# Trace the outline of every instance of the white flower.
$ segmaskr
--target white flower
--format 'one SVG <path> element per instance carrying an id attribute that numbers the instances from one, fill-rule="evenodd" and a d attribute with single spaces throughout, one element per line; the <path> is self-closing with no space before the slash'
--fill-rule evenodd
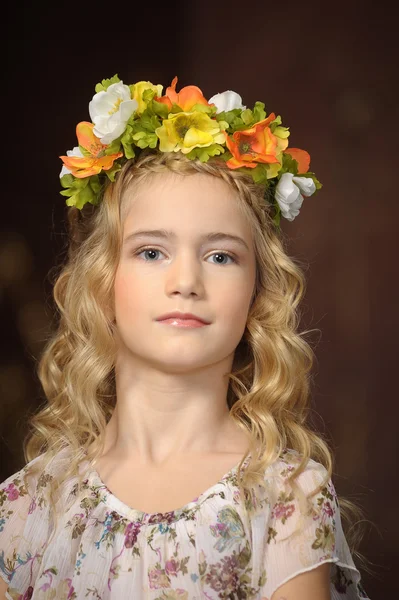
<path id="1" fill-rule="evenodd" d="M 245 110 L 247 107 L 242 105 L 242 99 L 240 95 L 233 91 L 229 90 L 222 93 L 218 93 L 208 100 L 208 104 L 215 104 L 217 108 L 217 113 L 228 111 L 238 108 Z"/>
<path id="2" fill-rule="evenodd" d="M 138 106 L 137 100 L 131 99 L 130 88 L 121 81 L 110 85 L 106 91 L 101 91 L 94 95 L 93 99 L 89 104 L 89 113 L 94 126 L 93 133 L 100 139 L 101 143 L 108 145 L 117 138 L 124 132 L 128 120 Z"/>
<path id="3" fill-rule="evenodd" d="M 282 175 L 276 187 L 275 196 L 284 217 L 291 221 L 299 214 L 299 210 L 304 200 L 303 196 L 310 196 L 317 190 L 313 179 L 306 177 L 297 177 L 288 172 Z"/>
<path id="4" fill-rule="evenodd" d="M 75 147 L 71 150 L 67 151 L 67 153 L 66 153 L 68 157 L 74 156 L 75 157 L 83 157 L 83 155 L 79 147 Z M 63 165 L 59 176 L 60 178 L 64 175 L 66 174 L 70 174 L 71 172 L 67 167 Z"/>

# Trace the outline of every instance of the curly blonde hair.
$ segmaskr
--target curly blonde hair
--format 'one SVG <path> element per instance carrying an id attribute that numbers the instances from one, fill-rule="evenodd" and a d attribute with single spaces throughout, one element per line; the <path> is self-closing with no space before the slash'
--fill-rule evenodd
<path id="1" fill-rule="evenodd" d="M 250 453 L 250 460 L 238 482 L 241 496 L 247 497 L 250 486 L 263 483 L 265 469 L 277 459 L 286 447 L 299 452 L 300 461 L 289 479 L 293 486 L 311 457 L 327 469 L 326 479 L 311 495 L 317 494 L 333 473 L 333 455 L 326 440 L 309 426 L 311 371 L 315 354 L 304 336 L 309 332 L 298 333 L 299 314 L 298 306 L 305 292 L 305 277 L 299 264 L 289 257 L 284 248 L 283 236 L 273 224 L 271 204 L 265 200 L 265 189 L 243 173 L 229 169 L 223 161 L 215 159 L 205 163 L 187 158 L 180 153 L 143 152 L 139 158 L 126 163 L 113 183 L 106 186 L 99 206 L 86 205 L 81 212 L 72 206 L 68 211 L 69 229 L 68 257 L 56 277 L 53 293 L 59 316 L 58 327 L 46 344 L 38 365 L 38 373 L 47 401 L 30 419 L 30 430 L 24 441 L 24 454 L 27 462 L 41 455 L 44 461 L 35 461 L 29 474 L 44 470 L 63 448 L 69 447 L 69 460 L 50 486 L 50 503 L 57 521 L 57 492 L 68 478 L 76 475 L 83 455 L 93 464 L 103 454 L 105 429 L 116 405 L 113 285 L 122 243 L 124 198 L 127 190 L 131 193 L 154 176 L 167 170 L 185 176 L 201 172 L 222 179 L 237 193 L 244 214 L 251 222 L 257 267 L 255 291 L 243 337 L 236 349 L 227 396 L 231 417 L 248 436 L 249 450 L 240 463 L 238 472 Z M 367 569 L 364 558 L 357 550 L 364 534 L 353 523 L 362 519 L 362 510 L 351 501 L 340 498 L 339 503 L 344 525 L 348 523 L 345 533 L 351 551 Z"/>

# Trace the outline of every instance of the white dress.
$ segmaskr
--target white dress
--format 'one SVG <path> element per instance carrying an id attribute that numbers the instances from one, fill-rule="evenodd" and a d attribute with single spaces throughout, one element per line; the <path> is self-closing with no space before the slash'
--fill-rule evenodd
<path id="1" fill-rule="evenodd" d="M 0 574 L 8 586 L 7 598 L 15 600 L 73 600 L 77 599 L 114 600 L 207 600 L 226 599 L 269 600 L 278 587 L 295 576 L 327 562 L 331 563 L 331 600 L 356 600 L 368 598 L 360 582 L 360 574 L 354 563 L 343 532 L 334 486 L 331 480 L 312 500 L 314 510 L 305 517 L 300 514 L 298 499 L 286 479 L 298 461 L 298 453 L 288 448 L 265 472 L 267 488 L 253 488 L 244 505 L 239 496 L 237 484 L 238 464 L 220 480 L 187 505 L 172 512 L 149 514 L 127 506 L 108 489 L 85 459 L 79 467 L 86 474 L 80 490 L 74 478 L 67 482 L 64 491 L 68 510 L 60 516 L 56 533 L 50 545 L 45 546 L 53 527 L 47 499 L 48 484 L 58 466 L 56 461 L 30 485 L 23 480 L 26 471 L 40 456 L 0 484 Z M 327 472 L 322 465 L 310 459 L 306 469 L 297 480 L 299 487 L 306 493 L 314 490 Z M 292 535 L 298 525 L 299 533 Z"/>

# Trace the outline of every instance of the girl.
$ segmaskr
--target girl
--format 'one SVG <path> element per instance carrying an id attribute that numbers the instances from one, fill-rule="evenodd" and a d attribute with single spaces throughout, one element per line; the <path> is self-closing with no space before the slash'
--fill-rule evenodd
<path id="1" fill-rule="evenodd" d="M 59 326 L 43 352 L 38 371 L 48 403 L 31 419 L 32 431 L 23 444 L 27 465 L 2 483 L 0 490 L 0 565 L 4 597 L 15 599 L 153 599 L 356 600 L 367 597 L 352 557 L 356 544 L 343 531 L 340 517 L 356 507 L 338 498 L 332 481 L 333 457 L 325 441 L 307 425 L 312 350 L 298 330 L 298 306 L 305 288 L 303 272 L 284 250 L 280 219 L 294 220 L 304 200 L 322 186 L 309 170 L 309 154 L 288 146 L 289 132 L 274 113 L 267 115 L 261 102 L 248 110 L 237 93 L 229 91 L 207 100 L 195 85 L 176 91 L 177 77 L 163 95 L 161 86 L 142 81 L 127 87 L 117 76 L 98 85 L 89 107 L 91 121 L 77 125 L 78 146 L 62 157 L 61 181 L 69 208 L 70 239 L 68 258 L 55 283 L 54 296 L 59 312 Z"/>

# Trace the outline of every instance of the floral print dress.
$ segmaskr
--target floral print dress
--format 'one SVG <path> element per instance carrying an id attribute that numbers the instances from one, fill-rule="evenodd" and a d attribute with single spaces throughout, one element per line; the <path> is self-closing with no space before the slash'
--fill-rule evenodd
<path id="1" fill-rule="evenodd" d="M 168 513 L 149 514 L 127 506 L 110 491 L 86 460 L 81 462 L 85 480 L 79 489 L 75 479 L 71 479 L 63 490 L 68 503 L 66 512 L 58 516 L 58 525 L 51 543 L 45 545 L 53 529 L 46 492 L 57 465 L 57 460 L 32 483 L 23 478 L 29 465 L 41 458 L 36 458 L 0 484 L 0 574 L 9 587 L 5 598 L 16 600 L 132 599 L 137 600 L 269 600 L 278 587 L 297 575 L 315 568 L 323 563 L 331 563 L 331 600 L 354 600 L 367 599 L 342 529 L 335 488 L 331 480 L 312 500 L 312 510 L 301 514 L 298 499 L 287 478 L 299 460 L 295 450 L 287 449 L 265 471 L 266 488 L 259 486 L 248 494 L 244 504 L 240 498 L 237 485 L 238 465 L 224 475 L 222 479 L 185 506 Z M 300 489 L 306 493 L 314 490 L 326 475 L 326 469 L 310 458 L 305 471 L 296 479 Z"/>

